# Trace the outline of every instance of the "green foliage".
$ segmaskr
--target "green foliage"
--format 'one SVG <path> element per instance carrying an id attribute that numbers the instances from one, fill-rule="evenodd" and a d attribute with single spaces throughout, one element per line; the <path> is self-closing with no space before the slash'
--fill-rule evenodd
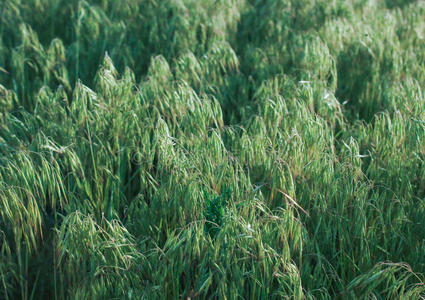
<path id="1" fill-rule="evenodd" d="M 425 299 L 425 40 L 425 4 L 419 0 L 202 0 L 4 0 L 0 2 L 0 299 L 240 299 Z"/>
<path id="2" fill-rule="evenodd" d="M 226 211 L 227 210 L 226 206 L 230 200 L 231 194 L 231 190 L 228 188 L 216 197 L 211 196 L 204 190 L 205 206 L 204 216 L 206 220 L 205 229 L 206 233 L 214 238 L 218 231 L 225 221 Z"/>

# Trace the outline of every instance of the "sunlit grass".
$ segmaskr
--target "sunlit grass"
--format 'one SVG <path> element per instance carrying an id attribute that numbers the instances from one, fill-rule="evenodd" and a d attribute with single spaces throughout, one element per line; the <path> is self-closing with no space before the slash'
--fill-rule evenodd
<path id="1" fill-rule="evenodd" d="M 425 223 L 425 5 L 423 1 L 323 0 L 266 0 L 174 1 L 139 0 L 5 0 L 0 3 L 0 299 L 213 299 L 425 299 Z"/>

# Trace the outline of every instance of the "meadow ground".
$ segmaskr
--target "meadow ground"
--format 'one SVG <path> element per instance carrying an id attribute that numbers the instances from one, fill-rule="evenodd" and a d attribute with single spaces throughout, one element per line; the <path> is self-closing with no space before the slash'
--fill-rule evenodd
<path id="1" fill-rule="evenodd" d="M 425 1 L 404 0 L 0 0 L 0 299 L 210 299 L 425 299 Z"/>

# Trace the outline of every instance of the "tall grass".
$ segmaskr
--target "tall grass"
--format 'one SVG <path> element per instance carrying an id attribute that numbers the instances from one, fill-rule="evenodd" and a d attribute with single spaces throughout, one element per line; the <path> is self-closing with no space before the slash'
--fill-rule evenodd
<path id="1" fill-rule="evenodd" d="M 161 299 L 168 298 L 283 299 L 425 299 L 425 45 L 425 5 L 424 1 L 322 0 L 221 0 L 217 1 L 157 0 L 2 0 L 0 7 L 0 299 Z"/>

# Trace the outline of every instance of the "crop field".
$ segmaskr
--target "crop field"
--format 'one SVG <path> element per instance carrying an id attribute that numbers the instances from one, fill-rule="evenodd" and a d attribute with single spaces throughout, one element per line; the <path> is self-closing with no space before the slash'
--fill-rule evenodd
<path id="1" fill-rule="evenodd" d="M 425 0 L 32 0 L 0 0 L 0 299 L 425 299 Z"/>

